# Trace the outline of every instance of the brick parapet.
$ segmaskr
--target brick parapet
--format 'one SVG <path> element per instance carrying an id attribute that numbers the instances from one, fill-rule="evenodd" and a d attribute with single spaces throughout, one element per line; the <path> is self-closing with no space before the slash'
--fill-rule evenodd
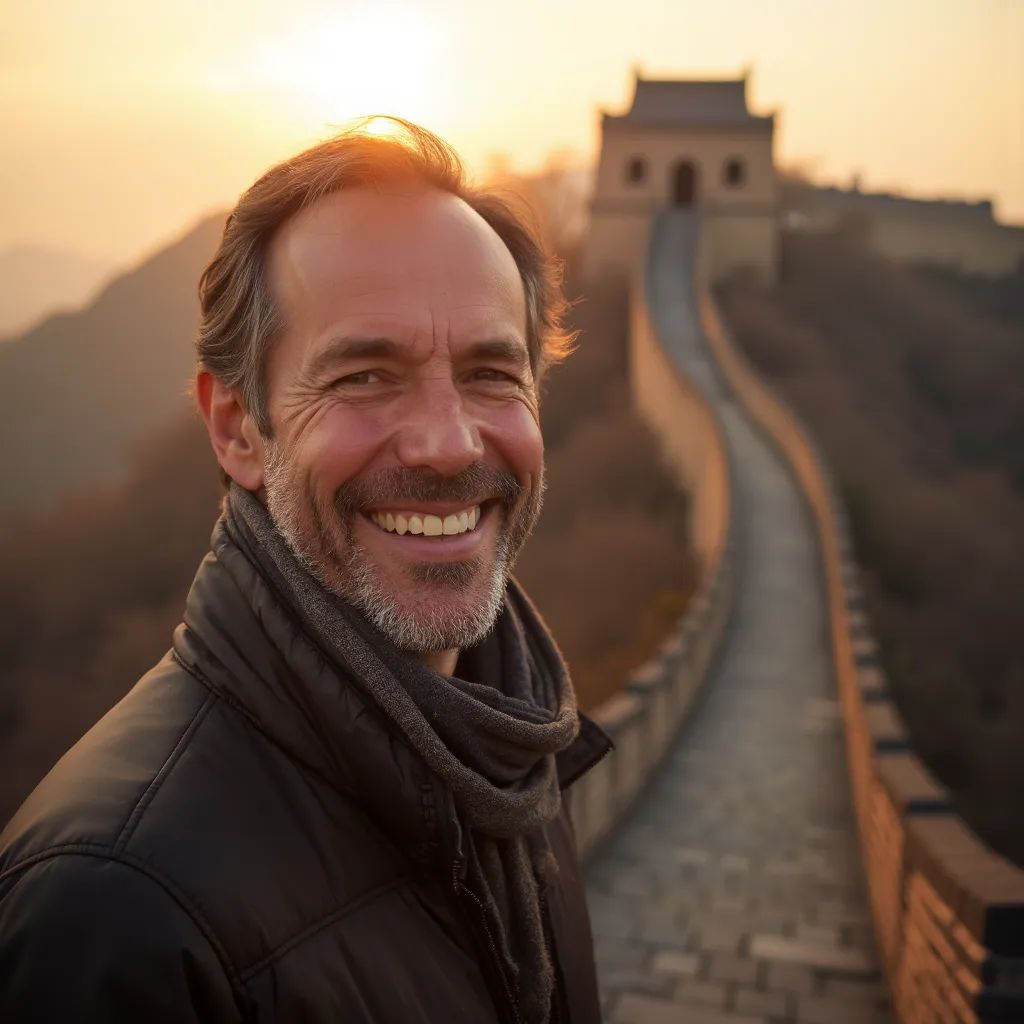
<path id="1" fill-rule="evenodd" d="M 948 794 L 913 753 L 903 721 L 891 700 L 864 605 L 844 510 L 820 450 L 806 430 L 733 344 L 711 296 L 704 290 L 699 297 L 704 337 L 734 396 L 779 451 L 800 486 L 816 526 L 828 594 L 834 663 L 845 728 L 848 764 L 874 924 L 897 1018 L 904 1024 L 940 1022 L 1024 1021 L 1024 872 L 985 846 L 953 810 Z"/>

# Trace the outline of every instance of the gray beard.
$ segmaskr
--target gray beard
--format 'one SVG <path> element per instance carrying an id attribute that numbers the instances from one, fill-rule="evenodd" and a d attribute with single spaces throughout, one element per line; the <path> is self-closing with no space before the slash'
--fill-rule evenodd
<path id="1" fill-rule="evenodd" d="M 539 513 L 544 486 L 539 487 L 534 501 L 521 514 L 524 521 L 511 531 L 506 504 L 492 567 L 488 570 L 481 558 L 449 563 L 419 563 L 411 568 L 412 579 L 427 589 L 424 599 L 411 609 L 400 603 L 362 546 L 356 542 L 351 518 L 359 512 L 322 504 L 301 492 L 288 478 L 286 453 L 274 443 L 268 444 L 264 486 L 266 504 L 271 521 L 300 565 L 325 589 L 358 610 L 398 648 L 418 654 L 461 649 L 479 643 L 491 632 L 503 605 L 504 595 L 514 560 Z M 473 604 L 456 615 L 447 609 L 433 607 L 430 591 L 440 587 L 464 591 L 485 571 L 490 574 Z M 345 549 L 339 554 L 331 522 L 344 535 Z"/>
<path id="2" fill-rule="evenodd" d="M 485 638 L 491 631 L 501 609 L 511 567 L 508 558 L 507 531 L 503 530 L 499 539 L 495 562 L 487 582 L 484 599 L 458 616 L 421 606 L 413 613 L 400 606 L 377 575 L 376 568 L 359 545 L 351 545 L 346 556 L 346 584 L 339 596 L 360 611 L 400 649 L 418 653 L 437 652 L 473 646 Z M 479 558 L 470 561 L 442 564 L 424 563 L 414 567 L 413 576 L 418 583 L 464 590 L 484 568 Z"/>

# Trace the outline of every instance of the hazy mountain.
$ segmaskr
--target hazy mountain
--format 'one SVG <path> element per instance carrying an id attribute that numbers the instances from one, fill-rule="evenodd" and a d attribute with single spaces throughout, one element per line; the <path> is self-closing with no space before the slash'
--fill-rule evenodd
<path id="1" fill-rule="evenodd" d="M 130 452 L 152 429 L 186 406 L 186 390 L 194 363 L 193 345 L 198 316 L 197 281 L 221 234 L 223 217 L 206 218 L 181 239 L 106 286 L 89 306 L 76 313 L 55 315 L 0 347 L 0 510 L 43 504 L 67 487 L 123 474 Z"/>
<path id="2" fill-rule="evenodd" d="M 103 281 L 111 275 L 112 269 L 109 263 L 73 252 L 39 246 L 17 245 L 0 251 L 0 339 L 26 330 L 43 316 L 57 311 L 77 308 L 90 298 Z"/>

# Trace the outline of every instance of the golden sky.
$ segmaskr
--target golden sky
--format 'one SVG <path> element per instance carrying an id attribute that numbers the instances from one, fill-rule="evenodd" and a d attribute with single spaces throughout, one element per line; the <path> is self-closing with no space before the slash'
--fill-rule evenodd
<path id="1" fill-rule="evenodd" d="M 225 206 L 270 163 L 330 133 L 331 127 L 366 113 L 389 112 L 417 120 L 448 138 L 476 171 L 485 171 L 492 154 L 504 154 L 519 170 L 540 167 L 553 150 L 571 150 L 581 162 L 596 155 L 598 107 L 619 111 L 629 103 L 634 65 L 649 77 L 734 76 L 751 67 L 749 98 L 756 113 L 778 110 L 776 157 L 781 165 L 800 165 L 821 180 L 846 184 L 857 171 L 866 189 L 897 189 L 920 196 L 992 197 L 1002 221 L 1024 222 L 1024 0 L 628 0 L 619 4 L 601 0 L 371 0 L 216 0 L 42 0 L 5 4 L 0 49 L 0 250 L 19 241 L 50 245 L 125 263 L 180 233 L 203 212 Z"/>

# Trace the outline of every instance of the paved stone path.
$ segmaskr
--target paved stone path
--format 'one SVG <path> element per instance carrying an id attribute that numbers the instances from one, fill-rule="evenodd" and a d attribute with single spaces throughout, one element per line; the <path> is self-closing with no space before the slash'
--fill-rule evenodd
<path id="1" fill-rule="evenodd" d="M 795 486 L 777 457 L 720 390 L 717 399 L 735 461 L 742 571 L 735 617 L 702 701 L 648 790 L 588 871 L 588 888 L 606 1019 L 613 1024 L 879 1024 L 890 1019 L 874 952 L 843 757 L 843 736 L 827 643 L 825 609 L 812 528 Z M 676 331 L 677 353 L 693 327 L 684 304 L 673 303 L 662 333 Z"/>

